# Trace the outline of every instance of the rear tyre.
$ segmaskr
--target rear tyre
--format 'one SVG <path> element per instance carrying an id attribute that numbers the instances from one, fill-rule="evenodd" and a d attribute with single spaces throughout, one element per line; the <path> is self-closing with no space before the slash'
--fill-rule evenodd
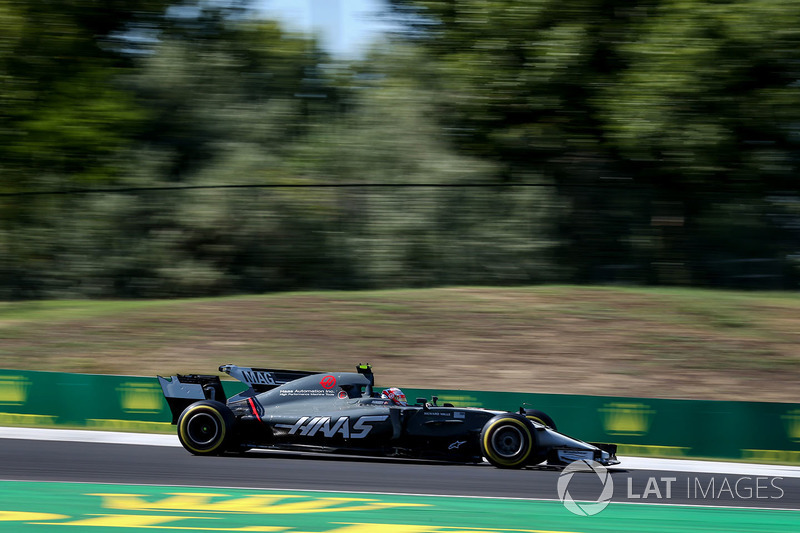
<path id="1" fill-rule="evenodd" d="M 526 409 L 524 413 L 525 417 L 536 422 L 543 424 L 549 427 L 554 430 L 558 430 L 554 421 L 549 415 L 542 411 L 533 409 Z"/>
<path id="2" fill-rule="evenodd" d="M 498 415 L 487 422 L 480 434 L 481 451 L 490 463 L 499 468 L 520 468 L 524 467 L 534 448 L 533 438 L 529 423 L 516 417 L 508 415 Z"/>
<path id="3" fill-rule="evenodd" d="M 231 440 L 234 419 L 234 415 L 226 405 L 212 400 L 205 400 L 196 402 L 187 407 L 180 416 L 177 423 L 179 440 L 185 449 L 194 455 L 215 455 L 223 453 Z"/>

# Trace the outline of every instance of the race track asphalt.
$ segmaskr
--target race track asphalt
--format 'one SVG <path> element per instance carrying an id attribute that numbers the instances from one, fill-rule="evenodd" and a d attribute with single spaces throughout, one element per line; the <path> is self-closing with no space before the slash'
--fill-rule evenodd
<path id="1" fill-rule="evenodd" d="M 502 497 L 558 500 L 557 484 L 561 471 L 535 466 L 524 470 L 500 470 L 487 464 L 461 465 L 414 461 L 295 454 L 253 451 L 241 456 L 195 457 L 178 447 L 7 439 L 0 438 L 0 478 L 10 480 L 141 484 L 334 491 Z M 687 504 L 692 505 L 800 509 L 800 478 L 646 470 L 625 470 L 624 463 L 610 469 L 614 485 L 613 502 Z M 576 473 L 569 483 L 569 490 L 575 500 L 595 498 L 602 486 L 599 477 L 592 472 Z"/>

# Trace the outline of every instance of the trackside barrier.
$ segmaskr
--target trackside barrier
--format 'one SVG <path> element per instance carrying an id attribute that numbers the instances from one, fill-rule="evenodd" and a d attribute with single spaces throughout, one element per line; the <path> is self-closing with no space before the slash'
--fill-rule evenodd
<path id="1" fill-rule="evenodd" d="M 800 403 L 783 403 L 680 400 L 620 397 L 403 388 L 408 398 L 438 396 L 440 405 L 446 402 L 456 405 L 511 410 L 524 406 L 545 411 L 556 421 L 559 430 L 587 441 L 619 443 L 619 455 L 716 458 L 778 463 L 800 463 Z M 36 426 L 155 432 L 172 432 L 171 415 L 156 378 L 8 370 L 0 369 L 0 426 Z M 228 397 L 245 388 L 240 382 L 222 381 Z"/>
<path id="2" fill-rule="evenodd" d="M 777 463 L 800 463 L 800 404 L 734 401 L 683 400 L 598 396 L 470 391 L 441 391 L 438 395 L 440 404 L 446 402 L 459 406 L 473 406 L 515 411 L 522 405 L 547 412 L 555 421 L 559 430 L 587 441 L 618 443 L 620 455 L 730 459 Z M 423 389 L 403 389 L 408 398 L 430 396 L 430 391 Z"/>
<path id="3" fill-rule="evenodd" d="M 170 432 L 174 430 L 170 423 L 171 414 L 157 380 L 152 377 L 143 377 L 7 370 L 0 369 L 0 426 L 57 426 L 109 430 L 155 432 Z M 238 382 L 227 381 L 222 383 L 227 395 L 232 395 L 244 389 L 244 385 Z"/>

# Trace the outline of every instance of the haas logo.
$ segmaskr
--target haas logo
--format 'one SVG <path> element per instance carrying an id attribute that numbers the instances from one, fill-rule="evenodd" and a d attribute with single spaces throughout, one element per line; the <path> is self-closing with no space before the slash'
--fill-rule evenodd
<path id="1" fill-rule="evenodd" d="M 370 423 L 385 421 L 389 415 L 377 415 L 375 416 L 364 416 L 359 418 L 351 425 L 350 417 L 344 416 L 339 418 L 334 421 L 329 417 L 302 417 L 293 424 L 276 424 L 275 427 L 279 428 L 288 429 L 288 435 L 295 435 L 312 437 L 320 433 L 326 437 L 331 438 L 338 434 L 345 438 L 361 439 L 367 436 L 374 427 Z"/>

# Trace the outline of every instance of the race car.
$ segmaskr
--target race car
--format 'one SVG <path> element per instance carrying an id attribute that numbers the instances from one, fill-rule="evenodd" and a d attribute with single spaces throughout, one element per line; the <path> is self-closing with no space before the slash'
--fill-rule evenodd
<path id="1" fill-rule="evenodd" d="M 466 463 L 488 462 L 499 468 L 517 468 L 544 463 L 562 466 L 578 460 L 592 460 L 604 465 L 618 464 L 615 445 L 584 442 L 558 432 L 552 419 L 543 412 L 521 408 L 518 413 L 470 407 L 456 407 L 451 404 L 438 405 L 438 398 L 417 398 L 415 404 L 408 404 L 399 389 L 388 389 L 379 394 L 375 389 L 371 365 L 359 364 L 354 372 L 315 372 L 243 367 L 227 364 L 218 369 L 247 385 L 247 390 L 226 399 L 220 377 L 215 375 L 177 375 L 158 379 L 173 416 L 179 439 L 184 448 L 194 455 L 219 455 L 227 452 L 242 453 L 251 449 L 283 450 L 429 459 Z"/>

